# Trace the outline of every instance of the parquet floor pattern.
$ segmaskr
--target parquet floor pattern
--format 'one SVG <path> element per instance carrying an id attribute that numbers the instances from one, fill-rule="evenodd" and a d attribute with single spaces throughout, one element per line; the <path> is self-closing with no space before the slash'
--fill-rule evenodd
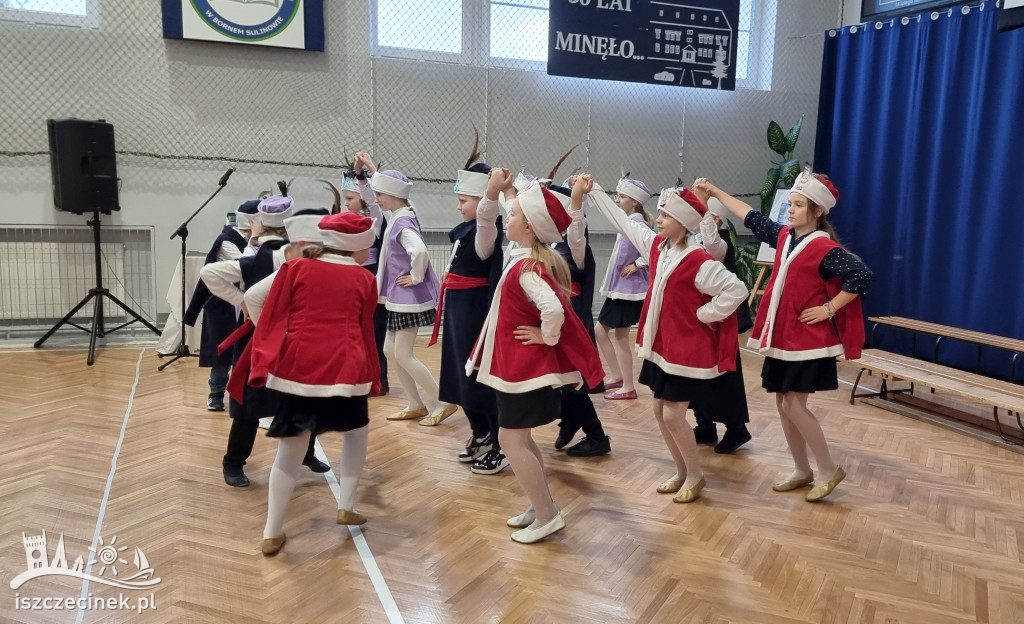
<path id="1" fill-rule="evenodd" d="M 400 389 L 371 403 L 370 451 L 356 507 L 370 518 L 363 533 L 405 623 L 545 622 L 743 624 L 898 624 L 1024 623 L 1024 456 L 938 427 L 846 400 L 848 386 L 811 398 L 837 459 L 850 475 L 825 504 L 805 503 L 802 490 L 777 495 L 770 484 L 792 467 L 772 398 L 759 388 L 760 357 L 743 353 L 754 441 L 732 457 L 701 451 L 709 483 L 703 499 L 683 506 L 653 490 L 674 471 L 653 419 L 645 387 L 638 401 L 612 402 L 594 398 L 614 447 L 611 456 L 575 460 L 553 450 L 554 426 L 536 430 L 554 493 L 569 527 L 546 543 L 526 547 L 510 541 L 505 521 L 528 504 L 510 471 L 494 476 L 476 476 L 454 458 L 470 433 L 461 412 L 434 429 L 383 418 L 404 406 Z M 275 442 L 260 435 L 247 470 L 253 486 L 239 489 L 224 485 L 220 465 L 230 419 L 205 409 L 207 371 L 188 360 L 159 373 L 153 350 L 103 349 L 94 367 L 85 366 L 82 352 L 0 353 L 0 622 L 75 622 L 78 611 L 17 611 L 10 580 L 26 568 L 21 534 L 47 533 L 50 557 L 62 531 L 69 560 L 88 553 L 138 365 L 140 373 L 99 534 L 143 549 L 161 582 L 152 590 L 158 608 L 142 613 L 85 611 L 83 622 L 388 622 L 387 617 L 348 531 L 334 523 L 336 504 L 323 476 L 303 471 L 285 523 L 289 541 L 278 557 L 264 558 L 259 551 Z M 20 587 L 20 595 L 80 596 L 82 582 L 68 577 L 42 577 Z M 342 436 L 328 433 L 321 442 L 336 468 Z M 421 341 L 417 353 L 435 371 L 440 352 Z M 124 591 L 91 583 L 88 591 L 99 598 Z"/>

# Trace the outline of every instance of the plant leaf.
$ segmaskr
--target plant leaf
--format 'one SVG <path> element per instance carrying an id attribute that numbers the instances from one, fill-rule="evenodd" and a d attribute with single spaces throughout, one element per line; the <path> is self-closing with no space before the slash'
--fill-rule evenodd
<path id="1" fill-rule="evenodd" d="M 771 200 L 774 195 L 776 188 L 781 177 L 781 171 L 777 168 L 768 169 L 760 194 L 762 202 Z"/>
<path id="2" fill-rule="evenodd" d="M 785 138 L 787 146 L 787 152 L 791 153 L 794 151 L 801 129 L 804 118 L 804 114 L 800 118 L 796 123 L 788 132 Z"/>
<path id="3" fill-rule="evenodd" d="M 796 179 L 800 172 L 800 162 L 798 158 L 791 158 L 780 165 L 782 183 L 785 188 L 792 187 Z"/>
<path id="4" fill-rule="evenodd" d="M 736 248 L 737 239 L 737 235 L 735 227 L 729 219 L 724 219 L 726 227 L 729 233 L 730 240 L 734 249 Z"/>
<path id="5" fill-rule="evenodd" d="M 786 137 L 778 123 L 771 120 L 767 130 L 767 139 L 769 147 L 778 154 L 782 156 L 786 156 L 787 146 Z"/>

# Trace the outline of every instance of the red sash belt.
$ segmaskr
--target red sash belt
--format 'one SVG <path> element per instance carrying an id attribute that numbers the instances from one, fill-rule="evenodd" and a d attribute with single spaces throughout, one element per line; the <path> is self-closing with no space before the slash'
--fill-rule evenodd
<path id="1" fill-rule="evenodd" d="M 222 354 L 232 347 L 236 343 L 252 333 L 254 331 L 255 327 L 251 320 L 247 320 L 218 345 L 218 355 Z"/>
<path id="2" fill-rule="evenodd" d="M 445 293 L 447 289 L 460 290 L 467 290 L 487 286 L 490 281 L 486 278 L 477 278 L 448 273 L 445 277 L 440 286 L 440 293 L 433 331 L 428 346 L 432 346 L 436 343 L 441 323 L 445 298 Z"/>
<path id="3" fill-rule="evenodd" d="M 241 403 L 251 364 L 251 341 L 232 368 L 227 387 L 229 395 Z M 218 345 L 218 354 L 222 354 L 238 342 L 253 333 L 255 327 L 251 320 L 246 320 L 243 324 Z"/>
<path id="4" fill-rule="evenodd" d="M 578 282 L 572 282 L 570 292 L 570 298 L 579 297 L 582 293 L 582 285 Z"/>

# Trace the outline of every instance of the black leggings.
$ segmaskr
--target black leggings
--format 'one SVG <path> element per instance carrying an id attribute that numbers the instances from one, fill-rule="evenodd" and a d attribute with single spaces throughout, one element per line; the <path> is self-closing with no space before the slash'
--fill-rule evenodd
<path id="1" fill-rule="evenodd" d="M 242 468 L 252 452 L 259 426 L 259 420 L 254 420 L 235 418 L 232 422 L 228 440 L 227 451 L 223 458 L 223 468 Z M 305 460 L 315 456 L 315 446 L 316 436 L 311 434 Z"/>
<path id="2" fill-rule="evenodd" d="M 561 420 L 559 426 L 561 430 L 573 433 L 582 429 L 586 437 L 592 440 L 601 441 L 606 439 L 606 435 L 591 398 L 588 394 L 583 394 L 570 390 L 562 390 L 560 394 L 561 400 Z"/>

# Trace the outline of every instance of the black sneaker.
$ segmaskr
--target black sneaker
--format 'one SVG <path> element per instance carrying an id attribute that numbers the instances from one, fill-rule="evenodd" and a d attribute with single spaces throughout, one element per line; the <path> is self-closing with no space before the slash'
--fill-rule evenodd
<path id="1" fill-rule="evenodd" d="M 559 429 L 559 433 L 554 443 L 554 448 L 557 450 L 561 450 L 567 446 L 572 440 L 578 430 L 579 429 L 572 429 L 560 427 Z"/>
<path id="2" fill-rule="evenodd" d="M 208 411 L 225 411 L 224 397 L 224 393 L 222 392 L 217 393 L 211 392 L 208 397 L 207 404 Z"/>
<path id="3" fill-rule="evenodd" d="M 708 426 L 699 425 L 693 428 L 696 444 L 707 444 L 712 445 L 718 442 L 718 436 L 716 426 L 712 424 Z"/>
<path id="4" fill-rule="evenodd" d="M 715 453 L 722 454 L 729 454 L 735 451 L 741 446 L 753 438 L 744 424 L 727 430 L 720 442 L 714 447 Z"/>
<path id="5" fill-rule="evenodd" d="M 471 470 L 474 474 L 492 475 L 500 472 L 510 465 L 503 452 L 492 448 L 481 458 L 474 463 Z"/>
<path id="6" fill-rule="evenodd" d="M 306 457 L 303 461 L 303 465 L 307 467 L 315 473 L 325 473 L 331 470 L 330 465 L 320 460 L 314 456 Z"/>
<path id="7" fill-rule="evenodd" d="M 470 463 L 475 461 L 490 451 L 493 448 L 490 433 L 482 438 L 478 438 L 471 436 L 465 448 L 458 456 L 458 461 L 464 463 Z"/>
<path id="8" fill-rule="evenodd" d="M 231 467 L 223 466 L 223 474 L 225 482 L 229 485 L 235 487 L 245 487 L 250 485 L 249 480 L 241 467 Z"/>
<path id="9" fill-rule="evenodd" d="M 587 457 L 604 455 L 610 453 L 610 438 L 606 436 L 603 441 L 598 441 L 585 436 L 581 441 L 567 450 L 565 454 L 575 457 Z"/>

